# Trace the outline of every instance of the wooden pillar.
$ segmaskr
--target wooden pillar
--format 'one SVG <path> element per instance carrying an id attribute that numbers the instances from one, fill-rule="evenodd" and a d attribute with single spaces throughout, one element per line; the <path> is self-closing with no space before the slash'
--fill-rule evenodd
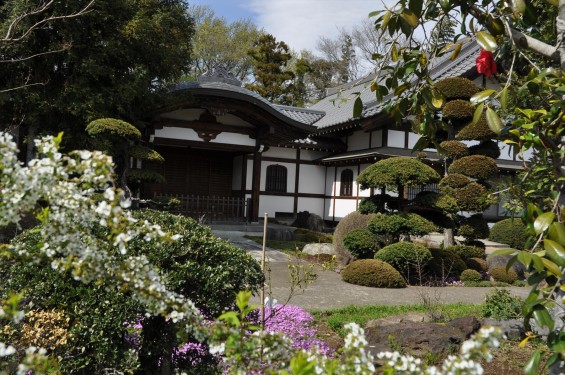
<path id="1" fill-rule="evenodd" d="M 251 218 L 252 221 L 258 221 L 259 213 L 260 184 L 261 178 L 261 152 L 255 151 L 253 155 L 252 188 L 251 207 L 252 205 Z"/>
<path id="2" fill-rule="evenodd" d="M 300 166 L 300 149 L 297 149 L 296 152 L 295 176 L 294 202 L 293 211 L 294 217 L 296 217 L 298 210 L 298 198 L 299 188 Z"/>

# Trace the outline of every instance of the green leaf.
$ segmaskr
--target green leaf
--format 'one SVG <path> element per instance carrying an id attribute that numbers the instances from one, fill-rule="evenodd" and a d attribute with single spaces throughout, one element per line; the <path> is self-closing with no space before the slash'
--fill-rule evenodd
<path id="1" fill-rule="evenodd" d="M 483 113 L 484 106 L 484 102 L 483 102 L 479 104 L 475 110 L 473 117 L 472 124 L 473 125 L 477 123 L 480 119 L 480 118 Z"/>
<path id="2" fill-rule="evenodd" d="M 512 8 L 517 12 L 523 15 L 526 10 L 526 4 L 524 0 L 512 0 L 511 3 L 512 4 Z"/>
<path id="3" fill-rule="evenodd" d="M 439 109 L 442 107 L 444 102 L 444 98 L 440 91 L 436 89 L 432 89 L 431 92 L 431 103 L 434 108 Z"/>
<path id="4" fill-rule="evenodd" d="M 565 245 L 565 226 L 562 224 L 558 222 L 553 222 L 550 226 L 548 234 L 550 239 L 557 242 L 562 245 Z"/>
<path id="5" fill-rule="evenodd" d="M 545 258 L 541 258 L 544 266 L 547 271 L 560 278 L 562 275 L 562 273 L 560 269 L 555 263 L 550 260 Z"/>
<path id="6" fill-rule="evenodd" d="M 527 267 L 529 266 L 532 261 L 532 259 L 533 255 L 526 251 L 520 251 L 517 256 L 518 260 Z M 509 268 L 510 267 L 507 267 L 507 271 Z"/>
<path id="7" fill-rule="evenodd" d="M 392 15 L 392 13 L 391 11 L 387 11 L 383 17 L 383 21 L 382 22 L 381 27 L 384 31 L 386 29 Z"/>
<path id="8" fill-rule="evenodd" d="M 476 34 L 477 41 L 481 48 L 491 52 L 497 49 L 497 44 L 495 38 L 487 31 L 481 31 L 477 33 Z"/>
<path id="9" fill-rule="evenodd" d="M 354 103 L 353 112 L 353 117 L 356 118 L 360 118 L 362 114 L 363 107 L 363 103 L 360 97 L 357 97 Z"/>
<path id="10" fill-rule="evenodd" d="M 226 322 L 230 325 L 236 327 L 237 327 L 241 326 L 241 322 L 240 322 L 238 314 L 234 311 L 224 313 L 218 317 L 218 320 L 222 320 Z"/>
<path id="11" fill-rule="evenodd" d="M 462 43 L 458 43 L 455 48 L 450 57 L 450 60 L 453 61 L 456 59 L 460 52 L 463 44 Z"/>
<path id="12" fill-rule="evenodd" d="M 496 94 L 497 91 L 492 89 L 489 89 L 482 91 L 475 94 L 470 98 L 471 103 L 473 104 L 477 104 L 483 102 L 487 99 L 491 97 L 492 95 Z"/>
<path id="13" fill-rule="evenodd" d="M 391 47 L 391 58 L 393 62 L 397 62 L 399 58 L 398 49 L 397 51 L 396 43 L 393 43 Z"/>
<path id="14" fill-rule="evenodd" d="M 537 323 L 540 327 L 544 326 L 548 327 L 550 331 L 552 331 L 554 326 L 554 322 L 551 316 L 545 307 L 546 306 L 540 305 L 539 304 L 533 307 L 533 317 Z"/>
<path id="15" fill-rule="evenodd" d="M 492 131 L 496 134 L 500 134 L 502 129 L 504 126 L 498 115 L 492 108 L 488 107 L 487 107 L 486 111 L 486 115 L 487 123 L 491 131 Z"/>
<path id="16" fill-rule="evenodd" d="M 537 374 L 541 358 L 542 353 L 540 349 L 537 349 L 532 355 L 526 363 L 524 367 L 524 374 L 527 375 L 535 375 Z"/>
<path id="17" fill-rule="evenodd" d="M 508 89 L 509 88 L 505 87 L 501 90 L 500 95 L 500 99 L 501 107 L 503 112 L 506 112 L 508 103 Z"/>
<path id="18" fill-rule="evenodd" d="M 401 17 L 413 28 L 414 28 L 418 25 L 419 21 L 418 17 L 411 11 L 405 8 L 401 14 Z"/>
<path id="19" fill-rule="evenodd" d="M 423 0 L 409 0 L 409 7 L 410 11 L 414 13 L 416 17 L 420 18 L 420 17 L 422 13 L 423 4 Z"/>
<path id="20" fill-rule="evenodd" d="M 518 251 L 516 249 L 512 249 L 508 248 L 509 249 L 500 249 L 495 251 L 490 255 L 493 256 L 502 256 L 507 255 L 514 254 Z"/>
<path id="21" fill-rule="evenodd" d="M 419 138 L 419 139 L 413 147 L 412 149 L 413 153 L 415 151 L 420 151 L 426 148 L 430 142 L 428 138 L 424 136 L 423 136 Z"/>
<path id="22" fill-rule="evenodd" d="M 540 215 L 535 219 L 534 224 L 534 229 L 536 234 L 538 235 L 547 230 L 550 225 L 553 221 L 556 215 L 552 212 L 547 212 Z"/>
<path id="23" fill-rule="evenodd" d="M 236 299 L 236 304 L 240 311 L 244 311 L 247 306 L 248 306 L 250 299 L 251 295 L 251 291 L 241 291 L 237 294 Z"/>
<path id="24" fill-rule="evenodd" d="M 546 249 L 546 253 L 548 257 L 560 267 L 565 267 L 565 249 L 558 243 L 548 239 L 544 239 L 544 248 Z"/>

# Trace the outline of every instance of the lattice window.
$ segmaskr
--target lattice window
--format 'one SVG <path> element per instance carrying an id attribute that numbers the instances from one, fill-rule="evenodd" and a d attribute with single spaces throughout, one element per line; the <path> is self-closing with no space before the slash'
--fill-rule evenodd
<path id="1" fill-rule="evenodd" d="M 353 171 L 350 169 L 346 169 L 341 172 L 340 196 L 352 196 L 353 192 Z"/>
<path id="2" fill-rule="evenodd" d="M 266 172 L 266 186 L 265 190 L 271 192 L 287 192 L 287 168 L 283 166 L 279 165 L 268 165 Z"/>

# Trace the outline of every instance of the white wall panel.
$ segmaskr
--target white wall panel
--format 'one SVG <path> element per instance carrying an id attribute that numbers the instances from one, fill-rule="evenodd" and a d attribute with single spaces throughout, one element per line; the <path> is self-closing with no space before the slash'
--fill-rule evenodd
<path id="1" fill-rule="evenodd" d="M 333 196 L 334 176 L 335 167 L 327 167 L 326 182 L 325 184 L 326 188 L 325 195 L 329 196 Z"/>
<path id="2" fill-rule="evenodd" d="M 365 149 L 369 149 L 369 134 L 361 130 L 357 130 L 351 135 L 347 137 L 347 151 L 351 151 Z"/>
<path id="3" fill-rule="evenodd" d="M 324 211 L 323 213 L 324 205 L 324 198 L 304 198 L 298 197 L 298 211 L 307 211 L 319 215 L 320 217 L 324 217 Z"/>
<path id="4" fill-rule="evenodd" d="M 252 189 L 253 167 L 253 160 L 247 160 L 247 171 L 246 186 L 246 190 L 250 190 Z"/>
<path id="5" fill-rule="evenodd" d="M 300 149 L 300 159 L 302 160 L 311 161 L 315 160 L 331 155 L 332 153 L 321 151 L 306 150 L 302 149 L 301 151 Z"/>
<path id="6" fill-rule="evenodd" d="M 389 130 L 388 133 L 388 144 L 387 142 L 388 147 L 404 148 L 405 142 L 405 132 L 401 131 L 393 130 Z"/>
<path id="7" fill-rule="evenodd" d="M 271 217 L 275 217 L 276 212 L 292 213 L 294 205 L 294 197 L 284 197 L 272 196 L 260 195 L 259 210 L 259 217 L 263 217 L 264 213 L 266 213 Z"/>
<path id="8" fill-rule="evenodd" d="M 223 133 L 218 134 L 215 139 L 211 140 L 210 143 L 219 143 L 239 145 L 250 146 L 256 146 L 256 140 L 251 138 L 247 135 L 235 133 L 221 132 Z"/>
<path id="9" fill-rule="evenodd" d="M 197 133 L 193 129 L 173 127 L 165 127 L 161 129 L 155 129 L 155 137 L 156 137 L 185 140 L 198 141 L 203 142 L 201 138 L 199 138 Z"/>
<path id="10" fill-rule="evenodd" d="M 309 165 L 304 164 L 300 165 L 299 182 L 299 193 L 324 194 L 324 186 L 325 172 L 326 168 L 325 166 Z"/>
<path id="11" fill-rule="evenodd" d="M 348 214 L 356 210 L 356 200 L 354 199 L 339 199 L 339 198 L 335 200 L 335 221 L 339 220 L 344 217 Z M 333 206 L 332 209 L 333 211 Z"/>

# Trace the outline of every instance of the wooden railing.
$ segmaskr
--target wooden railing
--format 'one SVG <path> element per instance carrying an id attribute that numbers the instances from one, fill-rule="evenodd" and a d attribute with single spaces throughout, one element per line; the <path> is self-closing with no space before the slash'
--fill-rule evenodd
<path id="1" fill-rule="evenodd" d="M 179 200 L 180 204 L 175 211 L 184 215 L 200 220 L 202 219 L 207 222 L 230 221 L 245 221 L 248 204 L 248 200 L 242 197 L 203 196 L 195 195 L 173 194 L 165 194 L 155 193 L 155 200 L 168 200 L 174 198 Z"/>

